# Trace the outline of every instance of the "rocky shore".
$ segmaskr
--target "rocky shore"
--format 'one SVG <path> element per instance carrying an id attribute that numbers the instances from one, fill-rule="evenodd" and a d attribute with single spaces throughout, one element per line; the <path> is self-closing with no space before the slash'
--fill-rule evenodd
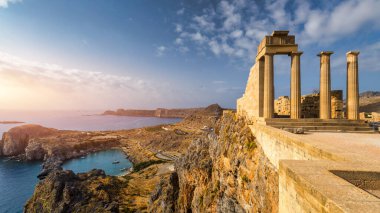
<path id="1" fill-rule="evenodd" d="M 37 125 L 27 125 L 16 127 L 5 133 L 0 143 L 1 155 L 25 161 L 38 160 L 44 161 L 42 170 L 39 176 L 41 180 L 36 187 L 33 195 L 25 206 L 25 212 L 120 212 L 147 212 L 149 208 L 149 201 L 152 193 L 160 182 L 171 177 L 174 171 L 174 162 L 186 153 L 187 149 L 192 142 L 200 138 L 205 138 L 212 131 L 222 112 L 221 108 L 217 105 L 212 105 L 188 116 L 178 124 L 162 125 L 129 130 L 85 132 L 75 131 L 65 131 L 48 128 Z M 75 174 L 70 171 L 64 171 L 61 166 L 65 160 L 82 156 L 95 151 L 105 150 L 112 148 L 118 148 L 124 151 L 133 164 L 133 171 L 123 176 L 117 177 L 105 175 L 103 171 L 93 171 L 81 174 Z"/>

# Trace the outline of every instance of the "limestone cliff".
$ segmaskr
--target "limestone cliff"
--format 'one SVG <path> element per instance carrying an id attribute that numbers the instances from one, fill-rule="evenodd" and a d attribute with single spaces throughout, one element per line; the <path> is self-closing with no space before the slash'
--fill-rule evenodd
<path id="1" fill-rule="evenodd" d="M 59 130 L 51 128 L 47 128 L 39 125 L 22 125 L 11 129 L 3 134 L 3 138 L 0 142 L 0 156 L 6 156 L 24 160 L 43 160 L 52 157 L 56 157 L 62 160 L 70 159 L 84 155 L 90 152 L 107 149 L 119 145 L 120 137 L 118 136 L 105 136 L 106 132 L 89 132 L 71 131 Z"/>
<path id="2" fill-rule="evenodd" d="M 236 118 L 234 113 L 226 112 L 219 122 L 215 132 L 209 135 L 208 139 L 200 139 L 193 142 L 190 146 L 187 153 L 176 162 L 176 173 L 172 174 L 171 178 L 166 180 L 162 180 L 153 194 L 151 200 L 150 210 L 153 212 L 278 212 L 278 176 L 273 167 L 263 153 L 260 147 L 255 143 L 255 139 L 244 120 Z"/>
<path id="3" fill-rule="evenodd" d="M 6 156 L 12 156 L 24 153 L 26 148 L 29 144 L 29 140 L 34 138 L 50 136 L 56 134 L 58 130 L 50 128 L 46 128 L 39 125 L 24 125 L 17 127 L 13 128 L 7 132 L 4 133 L 0 145 L 0 154 Z"/>

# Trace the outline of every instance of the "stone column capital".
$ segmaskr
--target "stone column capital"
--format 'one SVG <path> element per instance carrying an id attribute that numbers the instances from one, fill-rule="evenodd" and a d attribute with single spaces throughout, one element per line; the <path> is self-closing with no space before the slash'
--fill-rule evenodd
<path id="1" fill-rule="evenodd" d="M 266 53 L 263 55 L 268 56 L 274 56 L 276 54 L 274 53 Z"/>
<path id="2" fill-rule="evenodd" d="M 358 51 L 350 51 L 346 53 L 346 55 L 347 57 L 351 55 L 357 56 L 361 53 Z"/>
<path id="3" fill-rule="evenodd" d="M 289 56 L 299 56 L 303 54 L 303 51 L 296 51 L 298 52 L 293 52 L 289 53 Z"/>
<path id="4" fill-rule="evenodd" d="M 320 57 L 326 55 L 324 56 L 329 56 L 333 54 L 335 52 L 331 51 L 323 51 L 318 54 L 316 55 Z"/>

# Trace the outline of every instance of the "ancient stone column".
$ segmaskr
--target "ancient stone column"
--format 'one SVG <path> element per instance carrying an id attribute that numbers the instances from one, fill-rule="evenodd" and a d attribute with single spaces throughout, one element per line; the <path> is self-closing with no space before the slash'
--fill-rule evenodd
<path id="1" fill-rule="evenodd" d="M 290 99 L 290 115 L 291 119 L 297 119 L 301 118 L 301 92 L 300 71 L 300 57 L 303 52 L 293 52 L 289 55 L 291 55 L 291 83 L 290 88 L 291 86 Z"/>
<path id="2" fill-rule="evenodd" d="M 317 55 L 320 57 L 320 119 L 330 119 L 331 117 L 331 95 L 330 90 L 331 92 L 330 65 L 330 55 L 334 53 L 330 51 L 321 52 L 321 53 Z"/>
<path id="3" fill-rule="evenodd" d="M 265 54 L 264 81 L 264 103 L 263 114 L 264 118 L 272 118 L 274 114 L 274 72 L 273 67 L 274 69 L 273 60 L 273 54 Z"/>
<path id="4" fill-rule="evenodd" d="M 358 58 L 359 52 L 357 51 L 350 51 L 346 53 L 347 61 L 347 99 L 346 97 L 347 102 L 346 106 L 347 112 L 347 118 L 353 120 L 358 120 L 359 118 L 359 92 L 358 71 Z"/>

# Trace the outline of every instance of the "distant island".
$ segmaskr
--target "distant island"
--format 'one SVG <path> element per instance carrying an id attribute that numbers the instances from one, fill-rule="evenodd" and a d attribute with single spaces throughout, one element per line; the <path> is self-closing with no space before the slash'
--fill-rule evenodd
<path id="1" fill-rule="evenodd" d="M 158 108 L 154 110 L 149 110 L 127 109 L 118 109 L 115 111 L 109 110 L 105 111 L 102 115 L 107 115 L 124 116 L 145 117 L 150 117 L 171 118 L 184 118 L 190 115 L 194 114 L 198 114 L 204 112 L 205 108 L 192 108 L 174 109 Z M 208 109 L 212 110 L 211 108 L 218 106 L 215 104 L 206 108 L 206 110 Z"/>
<path id="2" fill-rule="evenodd" d="M 14 121 L 0 121 L 0 124 L 17 124 L 24 123 L 26 122 Z"/>

